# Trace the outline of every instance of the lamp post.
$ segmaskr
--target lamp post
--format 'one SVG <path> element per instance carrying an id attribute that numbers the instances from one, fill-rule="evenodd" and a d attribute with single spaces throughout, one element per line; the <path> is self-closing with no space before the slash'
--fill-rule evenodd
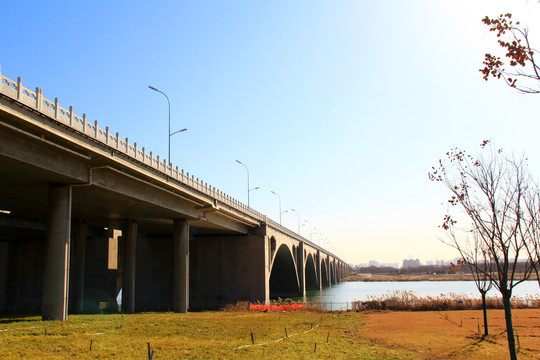
<path id="1" fill-rule="evenodd" d="M 308 220 L 304 220 L 304 222 L 309 224 L 310 228 L 310 241 L 311 243 L 312 232 L 312 228 L 311 224 Z"/>
<path id="2" fill-rule="evenodd" d="M 250 192 L 254 190 L 259 189 L 259 187 L 257 187 L 250 189 L 249 180 L 249 170 L 247 166 L 238 160 L 234 160 L 238 163 L 242 165 L 246 168 L 247 174 L 247 194 L 248 200 L 247 204 L 249 208 L 250 204 Z"/>
<path id="3" fill-rule="evenodd" d="M 174 132 L 175 133 L 171 133 L 171 116 L 170 105 L 170 101 L 168 97 L 165 93 L 158 89 L 152 86 L 147 86 L 152 90 L 158 92 L 164 95 L 166 98 L 168 102 L 168 110 L 169 114 L 168 127 L 168 163 L 171 164 L 170 149 L 170 138 L 175 134 L 182 132 L 187 131 L 187 128 L 182 129 Z"/>
<path id="4" fill-rule="evenodd" d="M 281 226 L 281 213 L 282 215 L 281 208 L 281 199 L 279 195 L 273 191 L 270 192 L 272 193 L 278 197 L 279 201 L 279 222 Z"/>
<path id="5" fill-rule="evenodd" d="M 291 211 L 295 212 L 297 214 L 298 220 L 298 233 L 300 236 L 300 216 L 298 212 L 294 209 L 291 209 Z"/>

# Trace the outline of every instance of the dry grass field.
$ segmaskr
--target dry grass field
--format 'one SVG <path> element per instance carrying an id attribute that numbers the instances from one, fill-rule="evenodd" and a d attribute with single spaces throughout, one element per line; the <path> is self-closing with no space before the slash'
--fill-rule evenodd
<path id="1" fill-rule="evenodd" d="M 488 310 L 488 326 L 490 335 L 483 339 L 483 320 L 481 311 L 475 310 L 464 310 L 460 311 L 436 312 L 373 312 L 365 314 L 365 324 L 362 330 L 363 336 L 379 346 L 389 348 L 397 348 L 415 353 L 419 359 L 488 359 L 492 360 L 509 358 L 508 353 L 503 310 Z M 540 359 L 540 309 L 514 309 L 513 314 L 514 329 L 517 335 L 518 355 L 519 359 Z"/>
<path id="2" fill-rule="evenodd" d="M 443 312 L 404 312 L 386 311 L 330 313 L 313 311 L 269 312 L 229 311 L 180 314 L 166 313 L 147 313 L 128 315 L 72 315 L 68 322 L 42 322 L 36 316 L 0 317 L 0 359 L 148 359 L 148 342 L 154 354 L 153 360 L 172 359 L 491 359 L 507 359 L 503 312 L 499 310 L 489 310 L 491 336 L 484 339 L 477 334 L 481 311 L 462 310 Z M 540 310 L 515 309 L 514 322 L 519 338 L 519 359 L 540 359 Z M 255 346 L 251 340 L 252 333 Z"/>

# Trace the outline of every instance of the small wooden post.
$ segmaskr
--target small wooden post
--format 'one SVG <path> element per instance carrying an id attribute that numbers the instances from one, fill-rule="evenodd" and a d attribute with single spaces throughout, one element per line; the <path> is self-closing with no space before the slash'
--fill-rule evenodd
<path id="1" fill-rule="evenodd" d="M 254 346 L 254 336 L 252 332 L 251 331 L 251 337 L 252 343 Z"/>

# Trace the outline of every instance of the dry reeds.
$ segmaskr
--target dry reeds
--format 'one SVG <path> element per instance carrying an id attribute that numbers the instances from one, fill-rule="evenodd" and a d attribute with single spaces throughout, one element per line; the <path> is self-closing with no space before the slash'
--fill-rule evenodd
<path id="1" fill-rule="evenodd" d="M 373 310 L 384 310 L 388 309 L 402 311 L 431 311 L 454 310 L 475 310 L 482 309 L 482 300 L 479 298 L 473 298 L 466 294 L 449 293 L 441 294 L 435 297 L 433 296 L 419 297 L 412 291 L 397 290 L 384 295 L 374 296 L 368 296 L 368 301 L 354 301 L 351 308 L 356 311 Z M 512 297 L 512 308 L 540 308 L 540 297 L 527 296 L 523 297 Z M 494 309 L 503 309 L 502 299 L 495 297 L 487 297 L 486 302 L 487 308 Z"/>

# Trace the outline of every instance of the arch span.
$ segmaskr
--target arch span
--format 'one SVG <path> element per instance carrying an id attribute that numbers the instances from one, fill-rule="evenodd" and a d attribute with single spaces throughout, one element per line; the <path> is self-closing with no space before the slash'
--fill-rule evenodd
<path id="1" fill-rule="evenodd" d="M 329 286 L 330 285 L 329 281 L 328 272 L 328 266 L 327 261 L 326 259 L 321 261 L 321 274 L 322 286 L 325 287 Z"/>
<path id="2" fill-rule="evenodd" d="M 305 282 L 306 290 L 319 290 L 319 283 L 316 270 L 315 262 L 312 255 L 310 253 L 307 257 L 306 261 L 305 270 Z"/>
<path id="3" fill-rule="evenodd" d="M 270 279 L 270 298 L 283 297 L 299 296 L 299 282 L 295 264 L 291 251 L 285 244 L 282 244 L 277 251 L 275 255 L 271 270 Z"/>

